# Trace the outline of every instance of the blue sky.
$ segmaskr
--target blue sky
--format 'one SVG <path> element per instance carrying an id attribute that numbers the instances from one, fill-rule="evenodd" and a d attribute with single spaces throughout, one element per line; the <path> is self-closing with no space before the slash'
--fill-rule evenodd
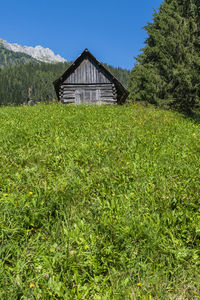
<path id="1" fill-rule="evenodd" d="M 0 5 L 1 9 L 0 26 L 0 37 L 12 43 L 15 42 L 22 45 L 33 46 L 40 45 L 44 47 L 48 47 L 68 60 L 73 60 L 87 47 L 100 61 L 105 62 L 114 66 L 131 69 L 134 64 L 134 57 L 138 55 L 140 50 L 144 45 L 146 34 L 142 27 L 152 20 L 153 9 L 157 10 L 162 2 L 161 0 L 101 0 L 97 1 L 93 0 L 56 0 L 28 0 L 10 0 L 4 1 L 2 0 Z"/>

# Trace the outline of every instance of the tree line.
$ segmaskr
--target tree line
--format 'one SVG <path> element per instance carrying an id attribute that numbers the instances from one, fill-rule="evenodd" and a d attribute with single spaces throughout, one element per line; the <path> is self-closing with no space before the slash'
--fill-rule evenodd
<path id="1" fill-rule="evenodd" d="M 43 100 L 47 101 L 51 100 L 57 97 L 54 90 L 53 81 L 64 72 L 69 63 L 59 63 L 55 64 L 39 63 L 36 64 L 30 63 L 27 64 L 22 64 L 18 66 L 11 66 L 3 68 L 0 72 L 0 105 L 4 105 L 13 104 L 17 105 L 22 104 L 26 101 L 29 96 Z M 29 94 L 31 90 L 31 95 Z"/>
<path id="2" fill-rule="evenodd" d="M 39 63 L 32 62 L 30 63 L 22 64 L 15 66 L 4 67 L 3 69 L 0 69 L 0 105 L 16 104 L 17 105 L 24 103 L 27 99 L 30 96 L 37 99 L 41 99 L 41 101 L 51 101 L 52 99 L 56 99 L 56 96 L 53 84 L 53 81 L 59 77 L 66 69 L 71 63 L 55 63 L 57 64 Z M 130 71 L 119 68 L 115 68 L 111 66 L 104 64 L 120 81 L 126 85 L 128 85 Z"/>

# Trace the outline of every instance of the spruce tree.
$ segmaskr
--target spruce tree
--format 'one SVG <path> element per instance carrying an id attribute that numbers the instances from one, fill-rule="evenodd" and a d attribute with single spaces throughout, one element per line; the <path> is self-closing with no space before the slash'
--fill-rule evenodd
<path id="1" fill-rule="evenodd" d="M 130 88 L 131 98 L 135 101 L 143 101 L 158 105 L 174 107 L 179 110 L 188 114 L 200 113 L 200 8 L 199 1 L 195 0 L 164 0 L 158 12 L 154 12 L 153 21 L 145 26 L 148 36 L 145 47 L 142 52 L 137 58 L 137 62 L 131 73 Z"/>

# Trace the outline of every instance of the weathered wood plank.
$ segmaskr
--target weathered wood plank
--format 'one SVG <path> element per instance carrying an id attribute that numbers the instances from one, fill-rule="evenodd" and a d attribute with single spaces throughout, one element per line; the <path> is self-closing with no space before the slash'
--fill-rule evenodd
<path id="1" fill-rule="evenodd" d="M 69 96 L 63 95 L 63 97 L 61 98 L 66 99 L 75 99 L 75 96 Z"/>
<path id="2" fill-rule="evenodd" d="M 96 65 L 88 59 L 85 59 L 78 67 L 65 81 L 65 83 L 109 83 L 111 82 L 100 70 L 97 65 Z"/>
<path id="3" fill-rule="evenodd" d="M 100 101 L 104 102 L 108 102 L 115 103 L 117 102 L 117 100 L 109 99 L 103 99 Z"/>
<path id="4" fill-rule="evenodd" d="M 64 100 L 66 99 L 62 100 L 62 102 L 66 104 L 75 103 L 75 101 L 73 100 Z"/>
<path id="5" fill-rule="evenodd" d="M 111 86 L 111 88 L 113 88 L 111 83 L 62 83 L 62 86 L 75 86 L 79 85 L 88 86 Z"/>
<path id="6" fill-rule="evenodd" d="M 64 89 L 67 90 L 71 90 L 69 89 L 74 90 L 79 88 L 86 89 L 95 89 L 108 90 L 112 92 L 112 88 L 104 86 L 100 86 L 96 85 L 91 86 L 87 85 L 89 86 L 85 85 L 86 86 L 82 85 L 78 85 L 74 86 L 68 86 L 70 87 L 65 86 Z"/>
<path id="7" fill-rule="evenodd" d="M 72 92 L 70 91 L 71 92 L 65 91 L 64 90 L 62 94 L 65 95 L 74 95 L 75 91 Z"/>

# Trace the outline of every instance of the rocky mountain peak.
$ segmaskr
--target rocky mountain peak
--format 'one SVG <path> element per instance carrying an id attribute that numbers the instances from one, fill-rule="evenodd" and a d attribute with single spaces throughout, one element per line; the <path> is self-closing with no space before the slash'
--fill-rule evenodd
<path id="1" fill-rule="evenodd" d="M 66 61 L 63 57 L 59 56 L 61 55 L 56 55 L 52 50 L 48 48 L 44 48 L 41 46 L 32 47 L 30 46 L 22 46 L 18 44 L 14 43 L 8 43 L 6 40 L 0 39 L 0 44 L 4 46 L 3 47 L 14 52 L 19 52 L 24 53 L 40 61 L 48 63 L 67 62 Z"/>

